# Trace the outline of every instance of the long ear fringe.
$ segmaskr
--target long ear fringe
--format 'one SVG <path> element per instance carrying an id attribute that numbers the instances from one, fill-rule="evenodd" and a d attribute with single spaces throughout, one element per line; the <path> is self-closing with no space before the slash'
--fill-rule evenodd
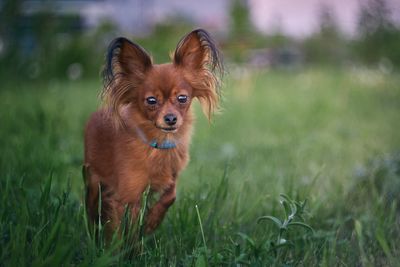
<path id="1" fill-rule="evenodd" d="M 207 69 L 203 69 L 201 74 L 197 75 L 192 78 L 189 78 L 191 84 L 195 90 L 194 92 L 194 96 L 197 97 L 201 105 L 203 112 L 209 121 L 211 122 L 212 116 L 215 112 L 219 111 L 219 104 L 221 96 L 221 93 L 219 89 L 220 83 L 217 77 L 212 72 Z"/>
<path id="2" fill-rule="evenodd" d="M 224 73 L 224 67 L 222 55 L 217 48 L 216 43 L 208 33 L 208 32 L 202 29 L 196 29 L 181 39 L 177 46 L 176 51 L 180 50 L 191 34 L 196 34 L 200 42 L 201 50 L 205 53 L 200 73 L 196 73 L 195 76 L 190 79 L 193 86 L 197 92 L 196 96 L 199 100 L 204 113 L 210 122 L 213 113 L 219 110 L 219 101 L 222 96 L 221 89 L 220 91 L 222 80 Z M 182 62 L 182 58 L 178 57 L 176 52 L 173 60 L 178 64 Z"/>
<path id="3" fill-rule="evenodd" d="M 216 45 L 216 43 L 209 34 L 205 30 L 201 29 L 195 30 L 199 38 L 202 47 L 207 53 L 206 59 L 205 66 L 208 67 L 213 77 L 215 84 L 215 91 L 220 97 L 221 91 L 220 92 L 221 83 L 224 73 L 224 67 L 222 54 L 221 54 Z"/>
<path id="4" fill-rule="evenodd" d="M 120 58 L 122 48 L 125 43 L 132 46 L 142 54 L 147 55 L 146 51 L 138 45 L 123 37 L 120 37 L 113 40 L 110 44 L 107 51 L 105 63 L 102 73 L 103 81 L 103 88 L 100 94 L 102 100 L 106 110 L 106 114 L 112 121 L 116 127 L 123 126 L 123 122 L 119 110 L 121 106 L 127 102 L 131 89 L 137 86 L 137 81 L 133 81 L 132 79 L 125 79 L 129 74 L 122 68 L 121 63 L 122 62 Z M 151 58 L 149 61 L 144 63 L 146 65 L 151 65 Z"/>

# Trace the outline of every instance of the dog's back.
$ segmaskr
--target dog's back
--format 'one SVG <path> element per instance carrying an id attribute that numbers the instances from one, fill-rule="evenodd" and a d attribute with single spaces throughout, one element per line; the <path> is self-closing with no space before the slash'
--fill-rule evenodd
<path id="1" fill-rule="evenodd" d="M 100 110 L 92 114 L 86 125 L 84 137 L 84 171 L 83 169 L 86 188 L 86 207 L 88 212 L 89 218 L 92 222 L 97 222 L 99 216 L 98 212 L 99 196 L 99 191 L 105 192 L 107 188 L 111 188 L 113 181 L 112 177 L 113 169 L 113 142 L 115 131 L 109 118 L 108 118 L 103 110 Z M 105 200 L 106 196 L 105 195 L 101 198 L 104 205 L 108 205 Z M 102 217 L 106 217 L 106 214 L 102 214 Z M 104 206 L 101 209 L 106 210 Z M 111 208 L 110 206 L 107 210 Z"/>

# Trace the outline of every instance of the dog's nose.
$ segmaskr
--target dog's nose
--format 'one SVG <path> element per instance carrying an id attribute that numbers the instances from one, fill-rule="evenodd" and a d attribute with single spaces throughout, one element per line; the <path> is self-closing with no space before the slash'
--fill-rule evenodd
<path id="1" fill-rule="evenodd" d="M 177 121 L 177 117 L 175 115 L 170 113 L 171 114 L 168 114 L 164 116 L 164 120 L 167 125 L 171 126 L 175 125 Z"/>

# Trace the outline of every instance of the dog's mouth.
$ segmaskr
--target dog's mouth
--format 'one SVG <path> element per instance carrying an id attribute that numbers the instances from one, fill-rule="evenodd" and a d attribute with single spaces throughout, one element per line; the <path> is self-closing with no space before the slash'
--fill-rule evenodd
<path id="1" fill-rule="evenodd" d="M 175 127 L 157 127 L 162 131 L 168 133 L 175 133 L 177 130 L 177 128 Z"/>

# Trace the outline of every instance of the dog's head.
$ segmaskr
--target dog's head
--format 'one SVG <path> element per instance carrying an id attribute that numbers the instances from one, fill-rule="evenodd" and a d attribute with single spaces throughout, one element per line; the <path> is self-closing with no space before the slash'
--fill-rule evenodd
<path id="1" fill-rule="evenodd" d="M 108 111 L 116 125 L 120 125 L 122 121 L 120 110 L 125 105 L 131 103 L 137 113 L 141 116 L 143 120 L 151 122 L 153 126 L 164 132 L 176 132 L 184 124 L 187 113 L 193 99 L 197 98 L 202 105 L 203 109 L 208 119 L 217 106 L 220 94 L 219 90 L 220 80 L 223 70 L 220 54 L 214 42 L 206 31 L 199 29 L 191 32 L 182 38 L 173 54 L 171 63 L 158 65 L 153 63 L 149 54 L 140 46 L 124 38 L 117 38 L 110 44 L 103 73 L 104 79 L 104 87 L 102 94 Z"/>

